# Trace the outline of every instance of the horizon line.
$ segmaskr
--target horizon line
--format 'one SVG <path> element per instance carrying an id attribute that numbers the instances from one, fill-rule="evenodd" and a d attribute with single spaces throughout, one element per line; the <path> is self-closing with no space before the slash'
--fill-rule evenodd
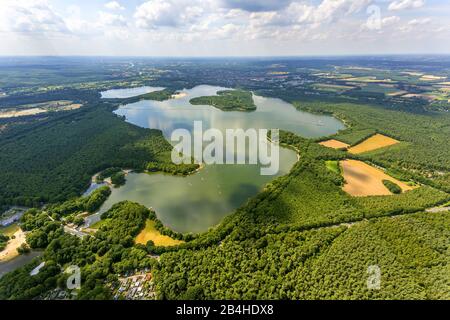
<path id="1" fill-rule="evenodd" d="M 0 58 L 21 58 L 19 57 L 28 58 L 63 58 L 67 57 L 80 58 L 140 58 L 169 59 L 224 59 L 222 58 L 235 59 L 282 58 L 322 58 L 345 57 L 372 57 L 376 56 L 380 57 L 397 56 L 450 56 L 450 52 L 448 53 L 373 53 L 357 54 L 359 53 L 351 54 L 326 54 L 290 55 L 230 55 L 219 56 L 213 55 L 188 55 L 184 56 L 170 55 L 102 55 L 79 54 L 69 55 L 35 54 L 28 55 L 22 54 L 15 55 L 7 54 L 0 54 Z"/>

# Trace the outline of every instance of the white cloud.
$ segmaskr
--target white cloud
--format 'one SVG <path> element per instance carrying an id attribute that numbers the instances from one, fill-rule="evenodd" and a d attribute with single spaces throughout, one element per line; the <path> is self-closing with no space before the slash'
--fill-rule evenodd
<path id="1" fill-rule="evenodd" d="M 87 7 L 82 0 L 75 5 L 60 5 L 66 0 L 0 0 L 0 32 L 0 40 L 10 38 L 20 42 L 25 37 L 31 41 L 40 34 L 59 43 L 91 44 L 89 49 L 97 54 L 97 43 L 104 43 L 106 48 L 111 37 L 122 40 L 114 43 L 118 50 L 122 49 L 128 53 L 134 48 L 136 54 L 149 52 L 154 48 L 161 48 L 166 45 L 177 53 L 181 52 L 192 53 L 198 48 L 224 54 L 241 54 L 240 47 L 247 48 L 247 52 L 255 54 L 266 47 L 271 52 L 296 53 L 291 49 L 303 47 L 308 48 L 311 44 L 323 48 L 334 48 L 345 48 L 364 41 L 384 43 L 386 39 L 410 39 L 420 35 L 432 39 L 443 38 L 450 33 L 448 26 L 448 7 L 429 2 L 429 9 L 425 18 L 421 10 L 416 10 L 413 17 L 410 11 L 402 9 L 419 8 L 425 4 L 425 0 L 246 0 L 140 0 L 133 13 L 123 9 L 124 1 L 100 1 Z M 378 4 L 382 2 L 387 3 L 390 12 L 385 9 L 376 19 L 377 27 L 369 26 L 368 21 L 373 14 L 366 9 L 372 4 Z M 155 45 L 150 47 L 146 47 L 147 42 Z M 3 45 L 0 52 L 6 52 Z"/>
<path id="2" fill-rule="evenodd" d="M 396 0 L 392 2 L 388 5 L 388 10 L 393 11 L 399 10 L 410 9 L 420 8 L 424 6 L 425 4 L 425 0 Z"/>
<path id="3" fill-rule="evenodd" d="M 381 27 L 388 27 L 396 24 L 396 23 L 400 22 L 401 19 L 397 16 L 388 16 L 390 17 L 386 17 L 382 19 L 381 20 Z"/>
<path id="4" fill-rule="evenodd" d="M 313 13 L 315 22 L 320 22 L 325 21 L 329 22 L 346 16 L 353 13 L 358 12 L 362 9 L 364 9 L 373 1 L 369 0 L 323 0 L 321 4 L 315 9 Z"/>
<path id="5" fill-rule="evenodd" d="M 24 33 L 35 33 L 64 32 L 68 31 L 63 18 L 57 14 L 46 0 L 18 0 L 14 1 L 10 0 L 6 0 L 1 4 L 0 17 L 0 29 L 6 31 Z"/>
<path id="6" fill-rule="evenodd" d="M 431 18 L 422 18 L 418 19 L 413 19 L 408 22 L 408 25 L 416 26 L 417 25 L 426 25 L 430 23 L 431 22 Z"/>
<path id="7" fill-rule="evenodd" d="M 309 25 L 317 27 L 321 25 L 344 19 L 353 13 L 358 12 L 365 8 L 372 0 L 324 0 L 317 6 L 312 5 L 307 2 L 293 2 L 288 7 L 281 11 L 277 12 L 273 11 L 269 12 L 256 12 L 249 15 L 253 26 L 286 26 Z"/>
<path id="8" fill-rule="evenodd" d="M 126 9 L 118 2 L 116 1 L 112 1 L 107 3 L 103 6 L 106 8 L 110 10 L 122 10 Z"/>
<path id="9" fill-rule="evenodd" d="M 126 20 L 122 15 L 109 13 L 108 12 L 104 12 L 100 11 L 99 14 L 98 24 L 103 27 L 123 27 L 127 25 L 127 21 Z"/>
<path id="10" fill-rule="evenodd" d="M 178 23 L 177 19 L 178 13 L 176 9 L 172 4 L 172 3 L 159 0 L 154 1 L 149 1 L 144 3 L 137 8 L 134 16 L 136 19 L 136 24 L 139 28 L 148 29 L 154 28 L 158 26 L 176 26 Z"/>
<path id="11" fill-rule="evenodd" d="M 192 1 L 186 0 L 152 0 L 144 3 L 137 7 L 134 17 L 136 20 L 136 27 L 144 29 L 154 29 L 160 27 L 181 27 L 196 22 L 206 11 L 204 6 L 208 3 L 197 0 Z"/>
<path id="12" fill-rule="evenodd" d="M 221 0 L 219 4 L 226 8 L 239 9 L 250 12 L 259 12 L 276 11 L 284 8 L 288 6 L 293 0 Z"/>

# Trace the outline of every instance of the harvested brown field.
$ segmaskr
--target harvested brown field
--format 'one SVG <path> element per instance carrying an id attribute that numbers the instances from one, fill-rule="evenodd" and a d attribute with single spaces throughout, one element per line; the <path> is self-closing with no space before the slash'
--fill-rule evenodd
<path id="1" fill-rule="evenodd" d="M 345 160 L 340 162 L 344 178 L 346 182 L 343 188 L 344 191 L 351 195 L 360 197 L 364 196 L 387 195 L 393 194 L 383 185 L 383 180 L 388 180 L 396 184 L 401 188 L 403 192 L 414 189 L 414 187 L 408 185 L 388 175 L 379 169 L 357 160 Z"/>
<path id="2" fill-rule="evenodd" d="M 400 142 L 398 140 L 391 138 L 381 134 L 375 134 L 362 142 L 348 149 L 349 152 L 354 154 L 358 154 L 362 153 L 393 145 L 397 144 Z"/>
<path id="3" fill-rule="evenodd" d="M 336 149 L 347 149 L 350 145 L 340 141 L 334 139 L 330 139 L 330 140 L 323 141 L 319 143 L 320 145 L 331 148 Z"/>
<path id="4" fill-rule="evenodd" d="M 35 115 L 41 113 L 47 112 L 46 110 L 39 108 L 31 108 L 33 109 L 19 110 L 1 111 L 0 114 L 0 118 L 11 118 L 25 116 Z"/>
<path id="5" fill-rule="evenodd" d="M 20 106 L 20 108 L 14 109 L 8 109 L 0 111 L 0 118 L 13 118 L 17 117 L 37 115 L 37 114 L 46 113 L 50 111 L 68 111 L 78 109 L 83 106 L 82 104 L 74 103 L 71 101 L 62 100 L 60 101 L 51 101 L 43 103 L 32 104 Z"/>

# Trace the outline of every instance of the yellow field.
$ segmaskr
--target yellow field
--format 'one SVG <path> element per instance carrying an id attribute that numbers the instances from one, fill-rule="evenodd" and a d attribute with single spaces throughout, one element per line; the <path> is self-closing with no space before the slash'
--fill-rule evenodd
<path id="1" fill-rule="evenodd" d="M 369 83 L 393 83 L 392 79 L 377 79 L 376 77 L 370 76 L 368 77 L 355 77 L 345 78 L 341 80 L 348 81 L 356 82 Z"/>
<path id="2" fill-rule="evenodd" d="M 323 141 L 319 143 L 320 145 L 331 148 L 336 149 L 346 149 L 351 145 L 349 145 L 345 143 L 334 139 L 330 139 L 330 140 Z"/>
<path id="3" fill-rule="evenodd" d="M 445 79 L 447 78 L 442 76 L 428 75 L 424 75 L 418 80 L 427 81 L 432 81 Z"/>
<path id="4" fill-rule="evenodd" d="M 184 242 L 184 241 L 172 239 L 171 237 L 163 235 L 155 228 L 155 221 L 147 220 L 145 228 L 139 233 L 135 240 L 136 243 L 145 244 L 150 240 L 152 240 L 156 246 L 172 246 L 180 244 Z"/>
<path id="5" fill-rule="evenodd" d="M 6 110 L 0 111 L 0 118 L 12 118 L 26 116 L 35 115 L 52 111 L 68 111 L 77 109 L 83 106 L 82 104 L 76 104 L 71 101 L 62 100 L 60 101 L 51 101 L 43 103 L 32 104 L 26 105 L 21 106 L 21 108 L 17 109 Z"/>
<path id="6" fill-rule="evenodd" d="M 407 94 L 407 91 L 405 91 L 401 90 L 403 91 L 398 91 L 389 93 L 386 95 L 391 96 L 398 96 L 402 95 Z"/>
<path id="7" fill-rule="evenodd" d="M 389 146 L 399 143 L 399 141 L 389 137 L 379 134 L 375 134 L 362 142 L 348 149 L 349 152 L 355 154 L 359 154 L 365 152 L 370 151 Z"/>
<path id="8" fill-rule="evenodd" d="M 11 118 L 24 116 L 35 115 L 41 113 L 47 112 L 46 110 L 39 108 L 31 108 L 33 109 L 20 110 L 4 111 L 0 112 L 0 118 Z"/>
<path id="9" fill-rule="evenodd" d="M 389 180 L 396 184 L 401 188 L 403 192 L 410 190 L 414 188 L 386 174 L 381 170 L 371 166 L 361 161 L 353 160 L 345 160 L 340 162 L 344 178 L 346 182 L 343 188 L 344 191 L 353 196 L 360 196 L 389 195 L 393 194 L 384 186 L 382 180 Z"/>

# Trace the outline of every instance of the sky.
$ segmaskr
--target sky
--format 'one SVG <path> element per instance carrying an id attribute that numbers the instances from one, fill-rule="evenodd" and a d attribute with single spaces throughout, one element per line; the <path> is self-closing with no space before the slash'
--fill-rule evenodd
<path id="1" fill-rule="evenodd" d="M 0 0 L 0 55 L 61 55 L 126 56 L 267 56 L 338 55 L 450 53 L 450 1 L 445 0 L 195 0 L 10 0 Z"/>

